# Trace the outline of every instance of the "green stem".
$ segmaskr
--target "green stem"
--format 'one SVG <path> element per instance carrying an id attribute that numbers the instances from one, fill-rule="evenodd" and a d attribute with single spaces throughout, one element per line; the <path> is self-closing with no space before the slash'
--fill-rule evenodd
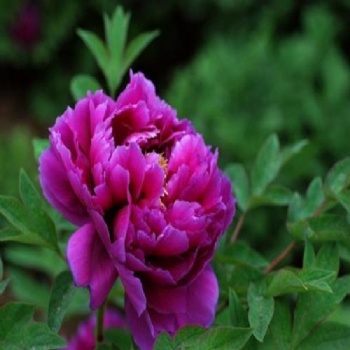
<path id="1" fill-rule="evenodd" d="M 100 308 L 99 307 L 97 311 L 96 330 L 96 346 L 98 343 L 102 343 L 104 339 L 104 329 L 103 324 L 105 307 L 105 303 L 103 304 L 102 304 Z"/>

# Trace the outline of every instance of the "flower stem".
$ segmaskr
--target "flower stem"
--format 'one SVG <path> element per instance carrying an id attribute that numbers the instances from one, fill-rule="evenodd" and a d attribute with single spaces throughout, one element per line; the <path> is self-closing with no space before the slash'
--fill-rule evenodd
<path id="1" fill-rule="evenodd" d="M 96 330 L 96 345 L 99 343 L 103 342 L 104 338 L 104 329 L 103 325 L 105 306 L 105 304 L 106 303 L 102 304 L 100 308 L 99 307 L 97 311 Z"/>
<path id="2" fill-rule="evenodd" d="M 246 216 L 246 212 L 244 212 L 240 217 L 238 222 L 233 233 L 231 237 L 231 243 L 233 243 L 237 240 L 238 236 L 239 233 L 242 227 Z"/>
<path id="3" fill-rule="evenodd" d="M 293 241 L 273 260 L 265 269 L 264 272 L 266 274 L 272 271 L 293 249 L 295 247 L 296 243 L 297 242 Z"/>

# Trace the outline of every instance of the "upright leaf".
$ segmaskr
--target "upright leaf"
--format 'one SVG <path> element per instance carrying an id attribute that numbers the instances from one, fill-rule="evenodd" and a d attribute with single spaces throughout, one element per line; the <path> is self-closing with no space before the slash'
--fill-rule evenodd
<path id="1" fill-rule="evenodd" d="M 261 195 L 264 191 L 269 183 L 276 177 L 280 168 L 279 140 L 275 134 L 272 134 L 266 141 L 263 145 L 258 154 L 255 165 L 252 172 L 252 193 L 255 195 Z"/>
<path id="2" fill-rule="evenodd" d="M 303 267 L 305 268 L 309 268 L 313 266 L 314 266 L 316 258 L 315 252 L 312 244 L 308 238 L 305 238 L 304 243 L 304 248 L 303 263 Z"/>
<path id="3" fill-rule="evenodd" d="M 235 327 L 245 327 L 248 325 L 247 318 L 247 313 L 244 309 L 236 293 L 233 288 L 229 288 L 229 310 L 231 325 Z"/>
<path id="4" fill-rule="evenodd" d="M 274 298 L 270 296 L 265 296 L 263 289 L 260 285 L 254 284 L 252 283 L 249 288 L 247 297 L 248 299 L 248 304 L 249 308 L 248 315 L 249 324 L 253 330 L 253 333 L 256 339 L 261 342 L 263 341 L 274 312 Z"/>
<path id="5" fill-rule="evenodd" d="M 343 189 L 349 185 L 350 181 L 350 158 L 346 158 L 336 163 L 328 173 L 326 177 L 325 184 L 326 189 L 329 194 L 335 195 L 339 194 Z"/>
<path id="6" fill-rule="evenodd" d="M 34 211 L 38 210 L 42 207 L 42 203 L 41 198 L 33 183 L 26 172 L 22 169 L 20 170 L 19 183 L 19 190 L 20 198 L 27 208 L 29 208 Z"/>
<path id="7" fill-rule="evenodd" d="M 299 153 L 307 146 L 308 142 L 307 140 L 301 140 L 297 142 L 296 143 L 285 148 L 281 151 L 281 165 L 285 164 L 287 162 L 295 155 Z"/>
<path id="8" fill-rule="evenodd" d="M 56 277 L 53 285 L 50 297 L 48 311 L 48 326 L 53 332 L 57 333 L 60 328 L 62 322 L 66 312 L 75 293 L 76 289 L 73 284 L 71 273 L 68 271 L 64 271 Z"/>

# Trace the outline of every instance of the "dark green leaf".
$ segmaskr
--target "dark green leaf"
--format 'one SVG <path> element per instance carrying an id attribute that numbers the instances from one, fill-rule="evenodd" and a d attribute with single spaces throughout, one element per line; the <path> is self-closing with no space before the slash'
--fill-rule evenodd
<path id="1" fill-rule="evenodd" d="M 316 266 L 322 269 L 332 271 L 334 274 L 334 278 L 338 275 L 339 267 L 339 255 L 338 246 L 334 243 L 324 243 L 318 252 L 316 260 Z"/>
<path id="2" fill-rule="evenodd" d="M 350 327 L 345 325 L 340 324 L 331 322 L 326 322 L 315 329 L 302 343 L 298 345 L 298 350 L 334 350 L 332 349 L 341 350 L 348 350 L 350 342 Z"/>
<path id="3" fill-rule="evenodd" d="M 270 296 L 266 296 L 263 290 L 263 288 L 256 284 L 252 283 L 249 288 L 247 297 L 248 299 L 248 307 L 249 305 L 248 317 L 249 323 L 253 331 L 255 338 L 261 342 L 263 341 L 274 312 L 274 298 Z"/>
<path id="4" fill-rule="evenodd" d="M 245 169 L 243 165 L 239 163 L 231 164 L 226 168 L 226 172 L 229 176 L 232 182 L 233 191 L 238 205 L 243 212 L 248 209 L 250 194 L 250 188 L 248 176 Z"/>
<path id="5" fill-rule="evenodd" d="M 303 215 L 310 216 L 311 216 L 322 203 L 325 199 L 324 193 L 323 190 L 322 179 L 319 177 L 313 179 L 308 188 L 306 194 L 305 210 L 305 214 Z"/>
<path id="6" fill-rule="evenodd" d="M 337 195 L 337 197 L 336 197 L 340 204 L 345 208 L 348 213 L 350 213 L 350 190 L 343 190 L 342 192 Z"/>
<path id="7" fill-rule="evenodd" d="M 272 296 L 282 295 L 282 294 L 298 292 L 307 290 L 307 288 L 299 277 L 293 271 L 285 269 L 280 269 L 274 274 L 270 283 L 268 287 L 267 293 Z"/>
<path id="8" fill-rule="evenodd" d="M 233 288 L 229 288 L 229 310 L 231 325 L 235 327 L 244 327 L 248 326 L 247 313 L 244 309 L 236 293 Z"/>
<path id="9" fill-rule="evenodd" d="M 249 208 L 254 208 L 263 205 L 276 205 L 280 206 L 287 205 L 289 204 L 292 197 L 293 196 L 290 190 L 282 186 L 276 185 L 270 185 L 261 196 L 253 196 L 251 199 L 250 203 Z"/>
<path id="10" fill-rule="evenodd" d="M 147 46 L 159 35 L 159 31 L 157 30 L 153 30 L 155 31 L 145 32 L 141 34 L 136 37 L 129 43 L 125 52 L 122 69 L 122 74 L 120 75 L 123 75 L 126 70 L 130 67 L 134 61 Z"/>
<path id="11" fill-rule="evenodd" d="M 71 273 L 68 271 L 64 271 L 58 275 L 55 280 L 52 289 L 49 302 L 48 315 L 48 326 L 53 332 L 57 333 L 60 328 L 62 322 L 69 305 L 75 293 L 76 289 L 73 284 Z"/>
<path id="12" fill-rule="evenodd" d="M 75 100 L 77 101 L 82 98 L 86 96 L 88 91 L 95 92 L 100 89 L 101 89 L 99 82 L 93 77 L 88 75 L 77 75 L 71 80 L 70 87 L 71 93 Z"/>
<path id="13" fill-rule="evenodd" d="M 98 64 L 98 65 L 103 72 L 105 72 L 105 70 L 108 64 L 108 54 L 105 46 L 101 39 L 95 34 L 89 31 L 79 29 L 77 32 L 80 37 L 84 42 L 89 49 Z"/>
<path id="14" fill-rule="evenodd" d="M 257 268 L 263 268 L 268 265 L 268 261 L 256 251 L 249 246 L 245 241 L 239 240 L 234 243 L 227 246 L 221 253 L 217 254 L 215 258 L 218 262 L 227 264 L 240 265 L 248 265 Z"/>
<path id="15" fill-rule="evenodd" d="M 42 152 L 50 146 L 50 143 L 48 139 L 46 139 L 34 138 L 33 141 L 34 155 L 36 160 L 38 160 Z"/>
<path id="16" fill-rule="evenodd" d="M 255 165 L 252 172 L 252 193 L 257 196 L 261 195 L 265 190 L 268 185 L 274 180 L 277 175 L 280 168 L 279 141 L 276 135 L 272 134 L 266 141 L 263 145 L 258 154 Z"/>
<path id="17" fill-rule="evenodd" d="M 9 303 L 4 306 L 0 308 L 0 340 L 4 340 L 12 335 L 17 336 L 22 333 L 22 330 L 27 326 L 31 319 L 34 311 L 34 306 L 29 305 L 20 303 Z"/>
<path id="18" fill-rule="evenodd" d="M 9 282 L 9 279 L 5 279 L 5 280 L 0 281 L 0 295 L 4 292 Z"/>
<path id="19" fill-rule="evenodd" d="M 298 154 L 299 153 L 304 149 L 307 144 L 308 146 L 308 141 L 306 140 L 300 140 L 294 144 L 285 148 L 281 151 L 281 165 L 282 165 L 289 161 L 293 156 Z"/>
<path id="20" fill-rule="evenodd" d="M 312 244 L 307 237 L 306 239 L 305 237 L 304 244 L 304 248 L 303 263 L 303 267 L 305 268 L 309 268 L 313 266 L 314 266 L 316 258 L 316 257 L 313 245 Z"/>
<path id="21" fill-rule="evenodd" d="M 334 165 L 327 175 L 325 182 L 325 186 L 328 193 L 329 192 L 333 195 L 339 194 L 344 188 L 348 186 L 350 179 L 350 158 L 345 158 Z"/>
<path id="22" fill-rule="evenodd" d="M 107 343 L 100 343 L 100 345 L 99 343 L 95 349 L 96 350 L 120 350 L 118 346 L 113 344 Z"/>
<path id="23" fill-rule="evenodd" d="M 350 276 L 345 276 L 334 281 L 331 285 L 333 293 L 327 293 L 320 291 L 315 291 L 308 293 L 299 294 L 294 314 L 294 323 L 292 335 L 292 348 L 296 348 L 301 341 L 308 336 L 315 326 L 333 311 L 341 302 L 349 291 L 350 289 Z"/>
<path id="24" fill-rule="evenodd" d="M 3 276 L 3 264 L 1 254 L 1 250 L 0 253 L 0 280 L 2 280 Z"/>
<path id="25" fill-rule="evenodd" d="M 132 338 L 130 332 L 127 331 L 119 328 L 114 328 L 112 329 L 108 329 L 105 331 L 104 338 L 108 341 L 113 344 L 117 344 L 118 346 L 118 350 L 130 350 L 132 347 Z"/>

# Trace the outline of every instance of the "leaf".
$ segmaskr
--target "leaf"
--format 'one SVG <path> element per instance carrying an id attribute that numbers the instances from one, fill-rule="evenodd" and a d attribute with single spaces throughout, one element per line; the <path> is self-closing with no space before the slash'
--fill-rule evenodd
<path id="1" fill-rule="evenodd" d="M 274 312 L 274 301 L 273 297 L 264 295 L 263 291 L 261 286 L 252 283 L 249 287 L 247 296 L 249 309 L 248 314 L 248 319 L 254 335 L 257 340 L 261 342 L 263 341 Z"/>
<path id="2" fill-rule="evenodd" d="M 283 165 L 290 160 L 293 156 L 298 154 L 299 153 L 307 146 L 309 142 L 306 140 L 301 140 L 297 142 L 296 143 L 285 148 L 281 151 L 281 165 Z"/>
<path id="3" fill-rule="evenodd" d="M 1 250 L 0 253 L 0 280 L 2 280 L 3 276 L 3 264 L 1 254 Z"/>
<path id="4" fill-rule="evenodd" d="M 304 244 L 304 248 L 303 263 L 303 267 L 305 268 L 309 268 L 313 266 L 314 266 L 316 258 L 315 252 L 312 244 L 307 237 L 306 239 L 305 237 Z"/>
<path id="5" fill-rule="evenodd" d="M 232 182 L 233 191 L 238 205 L 244 213 L 248 208 L 250 196 L 250 188 L 248 176 L 245 169 L 243 165 L 239 163 L 231 164 L 225 170 Z"/>
<path id="6" fill-rule="evenodd" d="M 252 196 L 249 207 L 251 209 L 263 205 L 275 205 L 279 206 L 288 205 L 293 196 L 291 191 L 283 186 L 275 185 L 269 185 L 263 194 L 259 196 Z"/>
<path id="7" fill-rule="evenodd" d="M 318 252 L 316 260 L 316 266 L 322 269 L 332 271 L 334 274 L 334 278 L 338 275 L 339 267 L 339 254 L 338 247 L 336 244 L 332 243 L 324 243 Z"/>
<path id="8" fill-rule="evenodd" d="M 104 72 L 108 64 L 108 54 L 105 46 L 102 40 L 95 34 L 91 32 L 86 30 L 78 29 L 77 33 L 80 38 L 81 38 L 92 54 L 101 70 Z"/>
<path id="9" fill-rule="evenodd" d="M 132 40 L 128 45 L 125 52 L 124 57 L 121 73 L 122 76 L 126 70 L 130 67 L 134 61 L 147 46 L 159 35 L 159 31 L 158 30 L 154 30 L 154 31 L 145 32 L 139 35 Z"/>
<path id="10" fill-rule="evenodd" d="M 21 334 L 23 329 L 27 326 L 31 319 L 34 311 L 34 306 L 29 305 L 21 303 L 9 303 L 4 306 L 0 308 L 0 340 L 3 340 L 11 336 L 12 334 L 18 337 L 19 334 Z"/>
<path id="11" fill-rule="evenodd" d="M 221 253 L 216 254 L 215 258 L 218 262 L 226 264 L 239 265 L 248 265 L 257 268 L 263 268 L 268 265 L 268 261 L 261 255 L 256 251 L 250 247 L 247 243 L 241 240 L 237 240 L 234 244 L 227 245 Z"/>
<path id="12" fill-rule="evenodd" d="M 333 349 L 342 350 L 348 350 L 350 342 L 350 327 L 348 326 L 332 322 L 326 322 L 316 328 L 302 343 L 298 345 L 298 350 L 329 350 Z"/>
<path id="13" fill-rule="evenodd" d="M 236 293 L 233 288 L 229 288 L 229 310 L 231 325 L 235 327 L 246 327 L 248 324 L 247 316 L 247 312 L 244 309 Z"/>
<path id="14" fill-rule="evenodd" d="M 325 186 L 327 192 L 333 195 L 338 195 L 343 189 L 349 185 L 350 179 L 350 158 L 345 158 L 334 165 L 328 173 L 325 180 Z"/>
<path id="15" fill-rule="evenodd" d="M 123 329 L 117 328 L 114 328 L 110 329 L 106 329 L 105 333 L 104 334 L 104 338 L 111 343 L 119 345 L 118 346 L 118 350 L 128 350 L 132 349 L 132 345 L 133 343 L 132 338 L 130 332 L 127 331 Z"/>
<path id="16" fill-rule="evenodd" d="M 296 348 L 301 341 L 306 338 L 316 325 L 323 320 L 339 305 L 349 291 L 350 289 L 350 276 L 344 276 L 334 281 L 331 285 L 333 293 L 327 293 L 320 291 L 315 291 L 308 293 L 299 294 L 298 297 L 296 307 L 294 313 L 294 323 L 291 342 L 292 348 Z"/>
<path id="17" fill-rule="evenodd" d="M 157 337 L 154 345 L 153 350 L 163 350 L 168 349 L 166 350 L 177 349 L 173 346 L 172 339 L 168 334 L 163 332 Z"/>
<path id="18" fill-rule="evenodd" d="M 32 210 L 38 210 L 42 205 L 41 197 L 38 192 L 33 183 L 24 169 L 20 169 L 19 182 L 19 191 L 20 197 L 25 206 L 31 209 Z"/>
<path id="19" fill-rule="evenodd" d="M 336 198 L 338 202 L 342 205 L 347 212 L 350 213 L 350 190 L 343 190 L 342 192 L 338 194 Z"/>
<path id="20" fill-rule="evenodd" d="M 60 327 L 66 312 L 75 293 L 76 289 L 73 284 L 71 273 L 68 271 L 64 271 L 56 277 L 53 285 L 50 297 L 48 311 L 48 320 L 47 324 L 52 331 L 56 333 L 59 331 Z"/>
<path id="21" fill-rule="evenodd" d="M 99 82 L 93 77 L 88 75 L 75 75 L 71 81 L 70 86 L 71 93 L 75 100 L 77 101 L 82 98 L 86 96 L 88 91 L 95 92 L 100 89 L 101 89 Z"/>
<path id="22" fill-rule="evenodd" d="M 49 140 L 47 139 L 34 138 L 32 142 L 33 143 L 34 155 L 35 159 L 38 160 L 41 154 L 45 149 L 49 148 L 50 144 Z"/>
<path id="23" fill-rule="evenodd" d="M 255 165 L 252 171 L 252 191 L 253 195 L 261 195 L 269 184 L 274 180 L 277 175 L 280 168 L 279 147 L 279 141 L 276 135 L 274 133 L 266 140 L 259 152 L 256 161 Z"/>
<path id="24" fill-rule="evenodd" d="M 280 269 L 274 274 L 267 291 L 268 295 L 273 296 L 282 295 L 282 294 L 298 292 L 307 290 L 307 288 L 299 277 L 293 271 L 286 269 Z"/>
<path id="25" fill-rule="evenodd" d="M 4 281 L 3 279 L 0 283 L 0 295 L 4 292 L 10 280 L 9 279 L 5 279 Z"/>

